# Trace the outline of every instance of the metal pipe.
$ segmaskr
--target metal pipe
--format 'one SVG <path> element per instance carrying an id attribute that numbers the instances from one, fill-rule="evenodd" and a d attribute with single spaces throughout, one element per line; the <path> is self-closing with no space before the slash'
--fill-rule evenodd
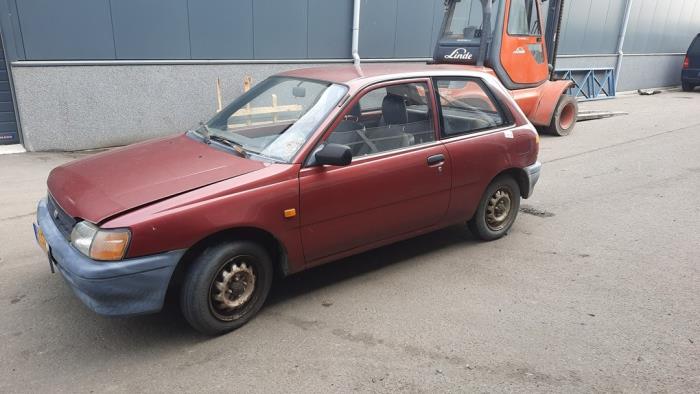
<path id="1" fill-rule="evenodd" d="M 483 11 L 482 26 L 482 41 L 480 44 L 479 51 L 477 59 L 477 67 L 483 67 L 487 53 L 488 46 L 490 45 L 492 37 L 491 17 L 492 13 L 492 0 L 482 0 Z"/>
<path id="2" fill-rule="evenodd" d="M 614 83 L 615 91 L 617 91 L 618 83 L 620 78 L 622 62 L 624 56 L 623 47 L 630 16 L 633 0 L 627 0 L 626 4 L 625 13 L 623 19 L 623 23 L 620 31 L 617 48 L 617 60 L 615 70 L 615 79 Z"/>
<path id="3" fill-rule="evenodd" d="M 360 22 L 360 18 L 361 0 L 354 0 L 353 9 L 353 16 L 352 39 L 352 56 L 355 66 L 359 66 L 361 61 L 359 53 L 359 40 Z"/>

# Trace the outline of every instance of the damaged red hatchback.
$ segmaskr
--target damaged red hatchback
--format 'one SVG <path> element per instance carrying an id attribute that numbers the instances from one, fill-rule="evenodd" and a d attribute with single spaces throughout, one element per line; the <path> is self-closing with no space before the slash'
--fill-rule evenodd
<path id="1" fill-rule="evenodd" d="M 195 329 L 212 335 L 229 331 L 247 322 L 263 305 L 275 274 L 285 276 L 320 264 L 457 223 L 467 223 L 476 237 L 489 241 L 503 236 L 515 221 L 521 198 L 529 197 L 540 174 L 537 132 L 493 74 L 464 66 L 372 65 L 359 68 L 348 66 L 304 69 L 280 73 L 258 84 L 197 129 L 185 133 L 112 150 L 55 168 L 48 178 L 48 196 L 39 203 L 35 233 L 50 260 L 76 294 L 91 309 L 102 315 L 130 315 L 160 311 L 168 288 L 177 290 L 184 316 Z"/>

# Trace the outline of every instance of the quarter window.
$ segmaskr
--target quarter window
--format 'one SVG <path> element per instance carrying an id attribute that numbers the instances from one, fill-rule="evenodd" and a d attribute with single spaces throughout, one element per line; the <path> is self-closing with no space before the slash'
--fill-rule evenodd
<path id="1" fill-rule="evenodd" d="M 447 137 L 475 132 L 506 125 L 506 119 L 500 107 L 483 85 L 482 83 L 473 79 L 453 78 L 440 78 L 435 81 L 441 110 L 441 120 L 443 135 Z"/>
<path id="2" fill-rule="evenodd" d="M 508 27 L 508 35 L 519 35 L 540 36 L 541 34 L 539 16 L 536 2 L 539 0 L 511 0 Z"/>
<path id="3" fill-rule="evenodd" d="M 433 116 L 429 99 L 429 91 L 427 83 L 405 83 L 375 89 L 363 95 L 359 102 L 345 111 L 344 119 L 329 135 L 326 142 L 346 145 L 350 147 L 354 157 L 358 157 L 402 148 L 435 141 L 435 134 L 433 124 Z"/>

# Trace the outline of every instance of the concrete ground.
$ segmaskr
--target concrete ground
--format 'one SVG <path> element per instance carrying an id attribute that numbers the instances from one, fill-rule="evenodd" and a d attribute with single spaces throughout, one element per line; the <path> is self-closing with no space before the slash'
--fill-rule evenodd
<path id="1" fill-rule="evenodd" d="M 697 201 L 700 183 L 700 93 L 667 92 L 656 96 L 633 96 L 585 104 L 582 108 L 625 110 L 630 115 L 578 124 L 575 134 L 565 138 L 542 137 L 541 157 L 545 168 L 539 184 L 508 237 L 491 243 L 476 242 L 466 230 L 452 228 L 389 246 L 288 278 L 279 284 L 258 317 L 238 331 L 216 338 L 201 337 L 189 328 L 172 305 L 159 315 L 120 319 L 101 318 L 84 308 L 58 275 L 50 274 L 46 258 L 34 242 L 31 227 L 36 201 L 45 194 L 45 178 L 51 168 L 83 154 L 43 153 L 0 155 L 0 392 L 185 391 L 243 392 L 453 391 L 518 392 L 549 391 L 700 392 L 700 206 Z"/>

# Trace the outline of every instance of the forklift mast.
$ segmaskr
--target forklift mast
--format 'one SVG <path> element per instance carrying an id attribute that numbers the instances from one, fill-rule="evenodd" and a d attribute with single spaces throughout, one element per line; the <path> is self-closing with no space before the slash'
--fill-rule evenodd
<path id="1" fill-rule="evenodd" d="M 553 80 L 554 72 L 556 65 L 556 57 L 558 53 L 559 37 L 563 13 L 564 0 L 550 0 L 546 19 L 545 38 L 545 43 L 548 56 L 548 60 L 550 71 L 550 79 Z"/>
<path id="2" fill-rule="evenodd" d="M 434 63 L 465 64 L 491 68 L 506 87 L 511 90 L 523 89 L 537 87 L 552 78 L 557 49 L 558 34 L 561 22 L 561 14 L 563 0 L 445 0 L 445 12 L 440 36 L 437 42 L 433 56 Z M 543 26 L 542 1 L 548 2 L 547 17 L 547 26 Z"/>

